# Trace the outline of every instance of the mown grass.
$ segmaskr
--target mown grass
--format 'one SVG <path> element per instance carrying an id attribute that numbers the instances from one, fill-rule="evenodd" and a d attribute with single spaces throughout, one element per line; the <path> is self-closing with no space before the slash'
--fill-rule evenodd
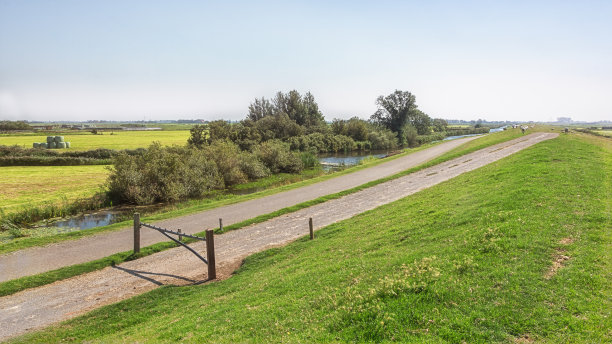
<path id="1" fill-rule="evenodd" d="M 238 229 L 252 224 L 261 222 L 317 204 L 346 195 L 407 174 L 418 170 L 491 145 L 517 137 L 520 132 L 508 131 L 480 138 L 479 142 L 471 141 L 430 162 L 395 175 L 375 181 L 341 192 L 324 196 L 313 200 L 302 203 L 224 227 L 223 232 Z M 0 296 L 8 295 L 25 289 L 43 285 L 99 269 L 131 259 L 130 252 L 124 252 L 113 255 L 110 259 L 103 259 L 88 263 L 65 267 L 52 271 L 0 283 Z M 76 238 L 87 235 L 87 231 L 80 231 L 54 236 L 45 242 L 45 238 L 27 238 L 23 240 L 0 246 L 0 253 L 2 249 L 8 252 L 37 245 L 42 245 L 51 240 L 61 241 Z M 177 246 L 172 243 L 164 242 L 149 246 L 146 251 L 141 252 L 139 257 Z M 381 160 L 370 162 L 339 172 L 338 175 L 349 173 L 370 166 L 381 163 Z M 175 213 L 171 212 L 143 218 L 143 222 L 151 222 L 167 218 Z M 309 184 L 315 181 L 311 180 L 282 187 L 275 190 L 293 188 Z M 128 221 L 104 227 L 108 230 L 116 229 L 120 226 L 124 227 L 130 223 Z M 330 178 L 330 174 L 322 177 L 318 181 Z M 258 194 L 266 195 L 274 190 L 269 190 Z M 212 207 L 219 204 L 214 202 L 209 204 Z M 190 206 L 188 213 L 195 212 Z M 222 233 L 218 227 L 216 233 Z M 206 233 L 202 232 L 197 234 L 202 236 Z M 404 154 L 394 156 L 396 158 Z M 190 242 L 189 238 L 186 242 Z"/>
<path id="2" fill-rule="evenodd" d="M 604 136 L 608 137 L 612 137 L 612 130 L 596 130 L 598 131 L 594 131 Z"/>
<path id="3" fill-rule="evenodd" d="M 187 130 L 164 130 L 162 131 L 115 131 L 112 136 L 110 132 L 104 132 L 98 135 L 86 134 L 71 135 L 70 133 L 62 134 L 56 134 L 64 136 L 64 140 L 71 143 L 71 148 L 59 151 L 80 150 L 90 150 L 100 148 L 114 149 L 118 150 L 123 149 L 130 149 L 147 147 L 154 141 L 158 141 L 164 145 L 185 145 L 191 133 Z M 46 135 L 12 135 L 10 136 L 0 136 L 0 145 L 18 145 L 27 148 L 31 148 L 34 142 L 46 142 Z"/>
<path id="4" fill-rule="evenodd" d="M 249 257 L 233 277 L 224 281 L 189 287 L 164 287 L 134 298 L 99 309 L 77 319 L 13 340 L 17 342 L 251 342 L 347 342 L 351 341 L 452 342 L 486 343 L 493 342 L 546 342 L 591 343 L 610 342 L 611 279 L 611 240 L 612 147 L 608 140 L 580 135 L 568 135 L 544 142 L 519 153 L 406 198 L 320 230 L 315 241 L 303 239 L 285 247 L 265 251 Z M 566 256 L 561 268 L 549 278 L 550 268 L 559 256 Z"/>
<path id="5" fill-rule="evenodd" d="M 90 166 L 6 166 L 0 167 L 0 210 L 5 213 L 13 212 L 25 207 L 34 207 L 54 202 L 65 203 L 77 199 L 91 196 L 98 191 L 106 179 L 108 172 L 104 166 L 94 165 Z"/>

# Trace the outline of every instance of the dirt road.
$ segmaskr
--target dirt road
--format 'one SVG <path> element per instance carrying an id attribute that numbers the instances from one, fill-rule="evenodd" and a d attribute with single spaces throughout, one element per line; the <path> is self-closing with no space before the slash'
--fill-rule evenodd
<path id="1" fill-rule="evenodd" d="M 101 306 L 134 296 L 165 284 L 187 284 L 206 279 L 204 264 L 183 248 L 175 248 L 137 260 L 48 285 L 0 298 L 0 340 L 4 339 L 71 318 Z M 307 234 L 309 217 L 313 217 L 316 229 L 402 198 L 505 157 L 539 142 L 554 138 L 558 134 L 544 133 L 535 133 L 530 135 L 481 150 L 423 170 L 355 193 L 245 228 L 216 236 L 215 240 L 216 256 L 221 277 L 228 276 L 240 263 L 243 258 L 253 253 L 272 247 L 283 245 Z M 205 243 L 197 243 L 191 246 L 198 252 L 205 252 Z"/>
<path id="2" fill-rule="evenodd" d="M 421 164 L 478 137 L 470 137 L 451 141 L 369 168 L 314 184 L 261 198 L 209 210 L 177 218 L 160 221 L 153 224 L 167 228 L 180 228 L 187 234 L 197 233 L 206 229 L 218 227 L 218 219 L 222 217 L 224 225 L 229 225 L 323 196 L 352 188 L 374 180 L 389 176 Z M 131 250 L 133 246 L 133 231 L 130 227 L 117 231 L 88 236 L 83 238 L 40 247 L 26 249 L 0 256 L 0 282 L 40 273 L 109 256 L 115 253 Z M 141 234 L 141 247 L 168 240 L 154 230 L 143 230 Z"/>

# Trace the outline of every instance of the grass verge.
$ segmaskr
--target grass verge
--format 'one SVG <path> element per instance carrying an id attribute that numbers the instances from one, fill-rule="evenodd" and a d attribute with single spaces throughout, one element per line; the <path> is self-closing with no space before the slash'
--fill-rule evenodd
<path id="1" fill-rule="evenodd" d="M 520 131 L 513 132 L 509 131 L 494 135 L 490 135 L 467 143 L 423 165 L 408 170 L 401 173 L 334 194 L 329 195 L 305 202 L 270 213 L 224 227 L 223 232 L 238 229 L 253 224 L 262 222 L 281 215 L 289 213 L 350 194 L 381 183 L 457 157 L 516 137 Z M 129 251 L 116 254 L 106 258 L 87 263 L 62 268 L 48 272 L 0 283 L 0 296 L 5 296 L 22 290 L 47 284 L 84 273 L 93 271 L 129 260 L 133 259 Z M 137 256 L 140 257 L 178 246 L 167 241 L 149 246 Z M 338 173 L 343 174 L 372 165 L 356 166 L 356 167 Z M 159 219 L 148 217 L 143 219 L 143 222 L 151 222 Z M 204 236 L 206 232 L 201 232 L 196 235 Z M 186 239 L 187 244 L 194 241 L 190 239 Z M 222 234 L 218 227 L 215 233 Z M 128 225 L 127 221 L 123 226 Z M 379 161 L 372 164 L 381 163 Z"/>
<path id="2" fill-rule="evenodd" d="M 284 247 L 269 250 L 250 256 L 232 278 L 224 281 L 189 287 L 163 287 L 134 298 L 96 310 L 86 315 L 39 332 L 16 338 L 13 342 L 209 342 L 222 343 L 245 342 L 379 342 L 386 341 L 442 343 L 447 342 L 489 343 L 494 342 L 562 342 L 581 343 L 610 342 L 611 304 L 609 281 L 612 276 L 611 241 L 612 147 L 607 139 L 577 135 L 562 135 L 479 169 L 462 175 L 406 198 L 321 229 L 314 241 L 303 239 Z"/>

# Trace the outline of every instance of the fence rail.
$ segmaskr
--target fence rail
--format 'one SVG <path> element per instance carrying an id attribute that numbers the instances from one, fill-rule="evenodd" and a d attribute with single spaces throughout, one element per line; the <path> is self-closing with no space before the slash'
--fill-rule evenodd
<path id="1" fill-rule="evenodd" d="M 180 228 L 178 231 L 173 231 L 163 228 L 152 225 L 151 224 L 141 223 L 142 228 L 143 227 L 147 227 L 162 232 L 176 235 L 180 237 L 187 237 L 198 240 L 205 241 L 206 241 L 206 238 L 204 238 L 192 235 L 187 234 L 180 232 Z"/>
<path id="2" fill-rule="evenodd" d="M 214 249 L 214 235 L 213 230 L 206 230 L 206 237 L 204 238 L 188 234 L 182 233 L 180 229 L 178 231 L 174 231 L 148 224 L 140 222 L 140 217 L 139 213 L 134 213 L 134 253 L 140 252 L 140 231 L 141 227 L 149 228 L 157 231 L 171 240 L 184 247 L 190 251 L 208 266 L 208 279 L 216 279 L 216 269 Z M 192 248 L 180 240 L 182 237 L 186 237 L 206 242 L 207 259 L 203 257 Z M 171 236 L 172 235 L 177 235 L 178 240 Z"/>

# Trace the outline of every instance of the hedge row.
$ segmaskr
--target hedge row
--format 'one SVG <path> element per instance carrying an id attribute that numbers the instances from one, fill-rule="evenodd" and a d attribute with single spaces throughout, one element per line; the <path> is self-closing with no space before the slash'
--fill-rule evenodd
<path id="1" fill-rule="evenodd" d="M 76 157 L 48 157 L 26 156 L 4 156 L 0 158 L 0 166 L 68 166 L 91 165 L 107 165 L 112 163 L 112 159 L 99 159 Z"/>

